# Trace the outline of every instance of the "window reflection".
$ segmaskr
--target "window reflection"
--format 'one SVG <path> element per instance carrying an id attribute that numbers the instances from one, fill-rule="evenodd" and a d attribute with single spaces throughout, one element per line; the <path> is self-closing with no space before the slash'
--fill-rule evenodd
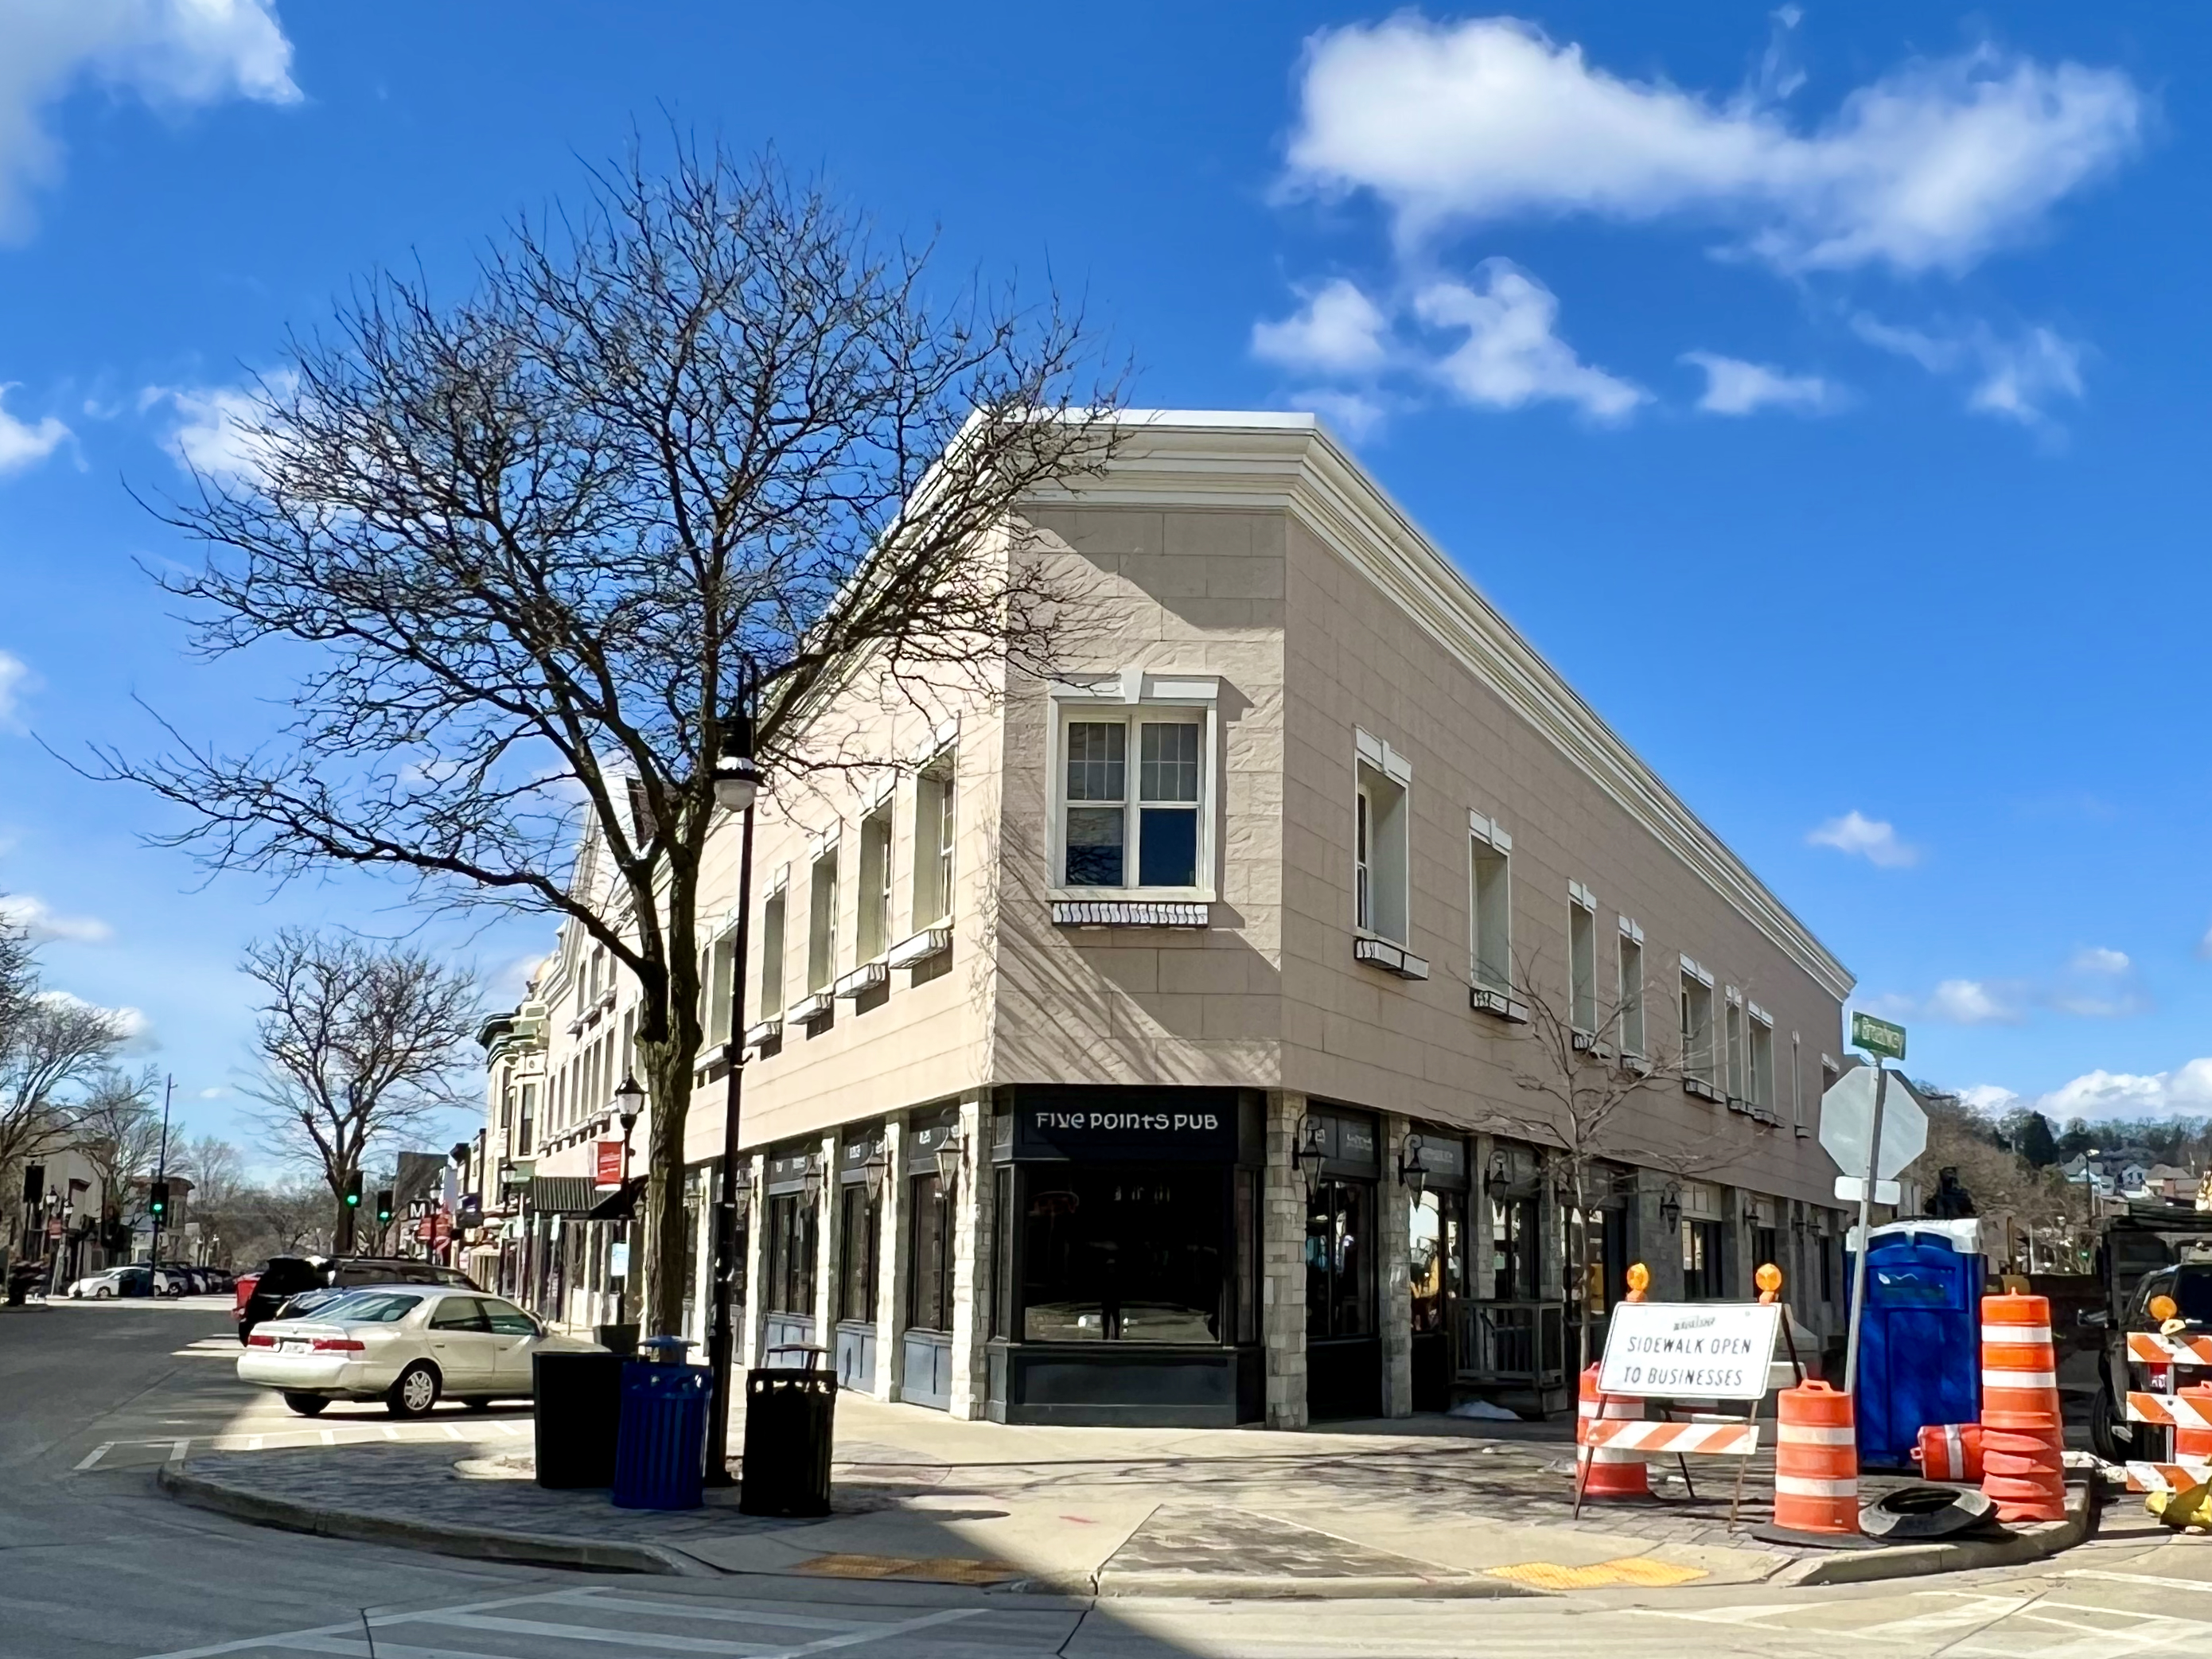
<path id="1" fill-rule="evenodd" d="M 1167 1170 L 1148 1168 L 1040 1167 L 1029 1177 L 1022 1253 L 1024 1340 L 1058 1342 L 1121 1341 L 1211 1346 L 1224 1341 L 1225 1182 L 1219 1170 Z"/>
<path id="2" fill-rule="evenodd" d="M 1312 1337 L 1364 1336 L 1373 1332 L 1373 1255 L 1371 1220 L 1375 1194 L 1371 1183 L 1329 1178 L 1317 1182 L 1309 1208 L 1306 1238 L 1308 1333 Z"/>

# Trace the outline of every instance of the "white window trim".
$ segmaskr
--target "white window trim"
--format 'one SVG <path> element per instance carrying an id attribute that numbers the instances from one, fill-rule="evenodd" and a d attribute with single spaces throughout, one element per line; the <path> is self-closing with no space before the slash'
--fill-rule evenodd
<path id="1" fill-rule="evenodd" d="M 1618 1001 L 1615 1020 L 1619 1044 L 1624 1059 L 1643 1060 L 1647 1057 L 1650 1045 L 1649 965 L 1643 959 L 1644 939 L 1642 928 L 1625 916 L 1620 917 L 1614 967 Z M 1638 951 L 1637 980 L 1633 1006 L 1643 1029 L 1635 1045 L 1630 1045 L 1626 1016 L 1630 1006 L 1629 986 L 1620 947 L 1623 944 L 1634 945 Z"/>
<path id="2" fill-rule="evenodd" d="M 1602 1004 L 1598 991 L 1599 971 L 1596 920 L 1597 904 L 1591 889 L 1571 878 L 1568 884 L 1570 910 L 1567 951 L 1570 1027 L 1575 1033 L 1595 1039 L 1596 1033 L 1596 1012 Z M 1591 956 L 1589 989 L 1593 1020 L 1588 1027 L 1583 1024 L 1577 1002 L 1575 977 L 1573 915 L 1578 910 L 1589 917 Z"/>
<path id="3" fill-rule="evenodd" d="M 1356 939 L 1373 939 L 1406 951 L 1411 949 L 1413 925 L 1411 784 L 1413 773 L 1410 760 L 1387 743 L 1355 726 L 1350 800 L 1354 813 L 1352 836 L 1350 842 L 1352 905 L 1352 932 Z M 1360 922 L 1358 913 L 1358 811 L 1363 788 L 1360 774 L 1363 765 L 1401 791 L 1402 839 L 1401 853 L 1405 886 L 1404 898 L 1404 939 L 1398 939 L 1378 928 Z M 1374 910 L 1373 846 L 1370 848 L 1370 909 Z M 1379 826 L 1370 823 L 1370 836 L 1373 838 Z"/>
<path id="4" fill-rule="evenodd" d="M 1048 898 L 1054 900 L 1168 900 L 1213 901 L 1218 896 L 1218 821 L 1220 807 L 1219 677 L 1186 673 L 1158 673 L 1132 667 L 1094 681 L 1056 683 L 1049 689 L 1047 740 Z M 1064 823 L 1066 814 L 1064 764 L 1066 724 L 1085 709 L 1119 710 L 1133 716 L 1148 708 L 1195 710 L 1201 714 L 1196 872 L 1200 881 L 1189 887 L 1145 887 L 1132 883 L 1118 887 L 1068 886 L 1057 879 L 1065 867 Z M 1126 762 L 1130 781 L 1124 805 L 1134 805 L 1138 757 L 1133 744 Z M 1128 855 L 1133 859 L 1137 842 L 1131 837 Z"/>
<path id="5" fill-rule="evenodd" d="M 1625 915 L 1617 918 L 1620 933 L 1641 947 L 1645 942 L 1644 932 L 1640 925 Z"/>
<path id="6" fill-rule="evenodd" d="M 1714 988 L 1715 981 L 1714 975 L 1686 954 L 1679 957 L 1680 970 L 1699 982 L 1708 990 Z"/>

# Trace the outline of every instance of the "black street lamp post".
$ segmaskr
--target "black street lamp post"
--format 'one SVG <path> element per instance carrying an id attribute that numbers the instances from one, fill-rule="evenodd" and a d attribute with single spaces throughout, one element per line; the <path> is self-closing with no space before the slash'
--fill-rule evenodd
<path id="1" fill-rule="evenodd" d="M 627 1203 L 630 1203 L 629 1171 L 632 1137 L 645 1100 L 645 1092 L 633 1075 L 627 1073 L 613 1096 L 623 1132 L 623 1152 L 619 1196 Z M 635 1265 L 631 1261 L 630 1216 L 625 1216 L 620 1224 L 624 1251 L 623 1268 L 617 1293 L 617 1325 L 628 1325 L 629 1316 L 629 1285 Z"/>
<path id="2" fill-rule="evenodd" d="M 713 1383 L 704 1474 L 708 1486 L 726 1486 L 733 1483 L 728 1472 L 730 1406 L 734 1370 L 734 1304 L 743 1291 L 738 1243 L 738 1207 L 744 1190 L 740 1146 L 744 1036 L 744 986 L 749 958 L 750 890 L 752 870 L 755 809 L 760 779 L 752 750 L 754 699 L 757 690 L 748 674 L 741 680 L 738 704 L 723 718 L 721 752 L 715 762 L 714 788 L 718 806 L 743 814 L 726 1059 L 726 1113 L 720 1196 L 714 1209 L 708 1358 Z"/>

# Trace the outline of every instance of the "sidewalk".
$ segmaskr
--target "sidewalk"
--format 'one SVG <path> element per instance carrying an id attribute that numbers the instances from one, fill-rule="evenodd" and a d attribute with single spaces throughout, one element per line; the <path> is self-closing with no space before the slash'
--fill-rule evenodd
<path id="1" fill-rule="evenodd" d="M 476 1555 L 675 1573 L 753 1573 L 953 1583 L 1084 1595 L 1506 1595 L 1622 1586 L 1844 1582 L 2030 1560 L 2079 1540 L 2081 1523 L 2051 1523 L 2002 1541 L 1842 1553 L 1762 1543 L 1749 1535 L 1771 1516 L 1771 1456 L 1747 1469 L 1741 1527 L 1727 1526 L 1735 1469 L 1727 1460 L 1692 1460 L 1693 1498 L 1672 1467 L 1653 1466 L 1654 1502 L 1589 1507 L 1571 1521 L 1572 1425 L 1508 1425 L 1426 1419 L 1304 1431 L 1066 1429 L 971 1423 L 846 1393 L 837 1405 L 836 1512 L 824 1521 L 788 1522 L 741 1516 L 725 1492 L 702 1510 L 667 1515 L 613 1510 L 604 1493 L 548 1492 L 532 1480 L 526 1440 L 483 1445 L 373 1443 L 214 1452 L 164 1468 L 161 1482 L 177 1496 L 267 1522 Z M 1894 1483 L 1869 1476 L 1863 1497 Z"/>

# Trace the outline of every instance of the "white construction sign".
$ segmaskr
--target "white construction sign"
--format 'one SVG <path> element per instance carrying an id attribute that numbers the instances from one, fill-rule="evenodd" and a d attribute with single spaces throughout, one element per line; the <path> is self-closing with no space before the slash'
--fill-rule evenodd
<path id="1" fill-rule="evenodd" d="M 1621 1303 L 1612 1312 L 1598 1385 L 1601 1395 L 1705 1399 L 1759 1400 L 1766 1393 L 1781 1310 L 1776 1304 Z"/>

